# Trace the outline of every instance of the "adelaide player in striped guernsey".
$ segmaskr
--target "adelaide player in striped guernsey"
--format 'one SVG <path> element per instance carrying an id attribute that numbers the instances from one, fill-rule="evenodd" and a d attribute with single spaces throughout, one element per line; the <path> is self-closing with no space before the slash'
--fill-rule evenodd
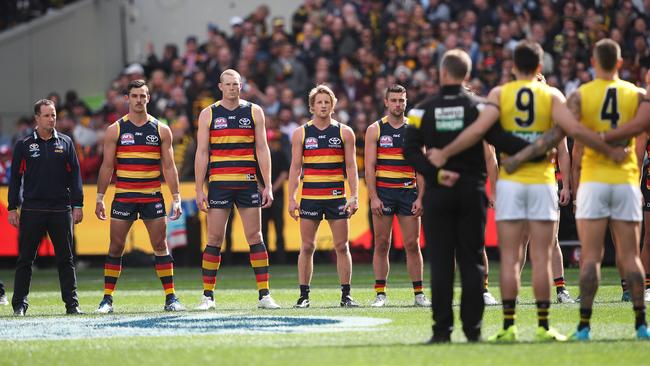
<path id="1" fill-rule="evenodd" d="M 200 112 L 195 163 L 195 178 L 196 200 L 200 209 L 207 213 L 208 240 L 203 254 L 202 269 L 204 290 L 198 310 L 206 310 L 215 308 L 214 293 L 217 272 L 221 262 L 220 250 L 223 242 L 227 223 L 232 207 L 236 204 L 250 250 L 250 262 L 255 274 L 258 291 L 258 308 L 275 309 L 280 307 L 269 294 L 269 263 L 267 250 L 262 238 L 261 229 L 261 208 L 269 208 L 273 201 L 271 186 L 271 164 L 270 153 L 266 138 L 265 120 L 263 110 L 257 105 L 240 99 L 241 77 L 237 71 L 228 68 L 220 76 L 219 88 L 223 95 L 221 100 Z M 204 187 L 206 173 L 209 178 L 209 193 L 205 196 Z M 263 182 L 259 182 L 256 172 L 259 165 Z"/>
<path id="2" fill-rule="evenodd" d="M 355 137 L 352 129 L 331 118 L 337 100 L 331 89 L 325 85 L 318 85 L 309 92 L 309 107 L 314 119 L 297 129 L 292 136 L 292 159 L 289 178 L 289 213 L 296 221 L 300 216 L 301 247 L 298 262 L 300 296 L 295 307 L 300 308 L 310 307 L 309 288 L 313 272 L 313 256 L 315 249 L 316 233 L 323 216 L 328 220 L 337 257 L 337 269 L 342 291 L 340 307 L 355 307 L 359 305 L 350 296 L 352 262 L 348 242 L 348 218 L 358 210 L 358 177 L 355 156 Z M 296 201 L 296 195 L 300 180 L 301 170 L 304 175 L 300 206 Z M 350 190 L 350 198 L 346 201 L 345 186 L 344 182 L 346 174 Z"/>
<path id="3" fill-rule="evenodd" d="M 423 260 L 419 245 L 420 217 L 422 213 L 422 199 L 424 192 L 424 179 L 420 176 L 416 176 L 415 170 L 405 160 L 402 150 L 407 121 L 404 115 L 407 99 L 405 87 L 398 85 L 393 85 L 386 90 L 384 102 L 389 114 L 367 127 L 365 142 L 365 178 L 370 200 L 374 233 L 374 243 L 373 268 L 375 276 L 376 299 L 370 306 L 382 307 L 387 303 L 386 284 L 390 266 L 389 261 L 389 253 L 393 223 L 393 216 L 397 215 L 402 232 L 407 259 L 407 270 L 412 281 L 416 306 L 428 307 L 432 305 L 426 298 L 422 290 Z"/>
<path id="4" fill-rule="evenodd" d="M 185 310 L 175 295 L 173 279 L 173 259 L 167 246 L 166 235 L 165 206 L 161 190 L 160 176 L 161 168 L 166 182 L 173 196 L 171 220 L 177 220 L 182 213 L 180 201 L 178 173 L 173 159 L 172 134 L 169 128 L 147 113 L 146 106 L 150 99 L 149 92 L 144 80 L 133 80 L 128 85 L 126 99 L 129 105 L 129 113 L 107 128 L 104 143 L 104 156 L 97 183 L 97 200 L 95 213 L 100 220 L 106 220 L 104 196 L 115 169 L 117 178 L 115 195 L 111 209 L 110 232 L 110 243 L 104 269 L 104 296 L 97 310 L 98 313 L 113 313 L 113 293 L 122 268 L 122 259 L 127 235 L 134 221 L 139 218 L 143 220 L 148 232 L 155 256 L 155 268 L 163 286 L 166 297 L 164 308 L 167 312 Z"/>

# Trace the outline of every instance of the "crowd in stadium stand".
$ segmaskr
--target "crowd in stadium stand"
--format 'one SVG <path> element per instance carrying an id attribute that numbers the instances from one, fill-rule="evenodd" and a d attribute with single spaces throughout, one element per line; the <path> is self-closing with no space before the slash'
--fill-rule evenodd
<path id="1" fill-rule="evenodd" d="M 511 80 L 512 50 L 517 41 L 526 38 L 539 42 L 545 51 L 543 72 L 548 83 L 568 94 L 593 77 L 590 61 L 591 45 L 601 38 L 611 37 L 622 46 L 624 62 L 620 74 L 623 79 L 639 83 L 650 64 L 649 34 L 650 4 L 649 0 L 551 1 L 514 0 L 502 1 L 478 0 L 304 0 L 289 18 L 278 17 L 270 19 L 269 5 L 261 5 L 246 17 L 231 17 L 228 30 L 208 23 L 205 37 L 188 36 L 184 45 L 167 44 L 160 51 L 149 44 L 145 61 L 128 65 L 107 88 L 103 105 L 92 111 L 74 91 L 48 96 L 57 103 L 59 113 L 58 130 L 71 136 L 77 144 L 84 182 L 94 183 L 102 158 L 102 135 L 106 126 L 126 114 L 127 108 L 122 95 L 129 80 L 143 78 L 148 81 L 151 97 L 148 112 L 171 126 L 174 136 L 175 159 L 182 180 L 193 180 L 194 132 L 199 111 L 219 99 L 218 78 L 223 69 L 236 68 L 244 79 L 242 98 L 260 104 L 266 113 L 268 134 L 272 149 L 285 152 L 274 156 L 289 160 L 291 132 L 310 118 L 306 98 L 309 89 L 320 83 L 330 84 L 337 94 L 336 119 L 351 126 L 356 131 L 360 173 L 363 172 L 363 141 L 365 128 L 383 114 L 383 91 L 389 84 L 398 83 L 407 87 L 409 107 L 438 92 L 438 64 L 441 56 L 447 49 L 462 48 L 469 53 L 474 64 L 469 85 L 477 94 L 484 95 L 490 87 Z M 17 121 L 16 135 L 9 137 L 0 132 L 0 182 L 6 182 L 12 142 L 30 132 L 31 118 L 25 117 Z"/>

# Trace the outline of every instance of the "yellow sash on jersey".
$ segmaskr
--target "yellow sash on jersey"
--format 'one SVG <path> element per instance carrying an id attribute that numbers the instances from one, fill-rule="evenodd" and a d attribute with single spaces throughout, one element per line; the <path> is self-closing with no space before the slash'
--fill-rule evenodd
<path id="1" fill-rule="evenodd" d="M 551 117 L 552 101 L 552 95 L 550 87 L 540 82 L 528 80 L 518 80 L 502 85 L 500 96 L 500 123 L 504 130 L 530 142 L 534 141 L 554 125 Z M 498 179 L 508 180 L 526 184 L 555 184 L 554 165 L 550 159 L 540 162 L 525 162 L 514 174 L 509 174 L 502 168 Z"/>
<path id="2" fill-rule="evenodd" d="M 581 122 L 588 128 L 597 132 L 605 132 L 625 124 L 635 116 L 638 106 L 639 100 L 638 96 L 639 90 L 634 84 L 618 79 L 612 80 L 597 79 L 583 85 L 579 89 L 581 100 Z M 612 184 L 627 184 L 638 185 L 639 179 L 639 173 L 635 151 L 635 140 L 631 139 L 628 144 L 629 152 L 627 157 L 621 164 L 617 164 L 606 156 L 590 148 L 585 146 L 582 158 L 582 166 L 580 182 L 596 182 Z"/>

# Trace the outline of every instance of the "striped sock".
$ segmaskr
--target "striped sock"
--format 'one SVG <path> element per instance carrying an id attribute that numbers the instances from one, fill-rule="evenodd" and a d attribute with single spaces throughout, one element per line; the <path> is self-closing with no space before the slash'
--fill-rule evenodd
<path id="1" fill-rule="evenodd" d="M 650 273 L 647 273 L 645 276 L 645 287 L 646 289 L 650 289 Z"/>
<path id="2" fill-rule="evenodd" d="M 516 300 L 502 300 L 503 314 L 504 319 L 503 322 L 503 329 L 505 330 L 509 328 L 510 326 L 514 325 L 516 316 L 515 314 Z"/>
<path id="3" fill-rule="evenodd" d="M 122 257 L 115 257 L 107 256 L 105 261 L 104 270 L 104 295 L 112 297 L 116 287 L 116 283 L 121 273 L 122 265 Z"/>
<path id="4" fill-rule="evenodd" d="M 486 293 L 490 290 L 488 290 L 489 286 L 489 281 L 488 274 L 485 274 L 484 277 L 484 287 L 483 292 Z"/>
<path id="5" fill-rule="evenodd" d="M 550 301 L 537 301 L 536 303 L 537 309 L 538 327 L 542 327 L 547 330 L 549 329 L 549 315 Z"/>
<path id="6" fill-rule="evenodd" d="M 566 289 L 565 281 L 563 276 L 559 276 L 561 277 L 556 278 L 553 280 L 556 288 L 556 293 L 558 293 L 558 294 Z"/>
<path id="7" fill-rule="evenodd" d="M 621 282 L 621 287 L 623 292 L 628 291 L 627 281 L 625 279 L 621 279 L 620 284 Z"/>
<path id="8" fill-rule="evenodd" d="M 385 280 L 375 280 L 375 283 L 374 288 L 377 296 L 378 295 L 386 295 L 386 282 L 388 282 L 384 279 Z"/>
<path id="9" fill-rule="evenodd" d="M 413 282 L 412 283 L 413 287 L 414 295 L 418 295 L 423 294 L 423 281 L 415 281 Z"/>
<path id="10" fill-rule="evenodd" d="M 173 278 L 173 260 L 172 256 L 168 254 L 164 256 L 155 256 L 155 266 L 156 272 L 162 284 L 165 294 L 168 299 L 176 294 L 175 293 Z"/>
<path id="11" fill-rule="evenodd" d="M 269 294 L 269 263 L 267 250 L 263 242 L 262 243 L 256 244 L 250 246 L 250 262 L 255 274 L 259 295 L 259 299 Z"/>
<path id="12" fill-rule="evenodd" d="M 635 315 L 635 329 L 637 329 L 642 325 L 646 325 L 647 327 L 646 318 L 646 309 L 645 304 L 638 307 L 633 307 L 633 308 Z"/>
<path id="13" fill-rule="evenodd" d="M 214 288 L 215 290 L 217 272 L 220 266 L 221 260 L 220 247 L 217 247 L 206 245 L 202 258 L 202 275 L 204 292 L 204 296 L 214 299 Z"/>
<path id="14" fill-rule="evenodd" d="M 590 308 L 580 308 L 580 321 L 578 326 L 578 330 L 582 330 L 582 329 L 590 327 L 590 319 L 592 315 L 592 309 Z"/>

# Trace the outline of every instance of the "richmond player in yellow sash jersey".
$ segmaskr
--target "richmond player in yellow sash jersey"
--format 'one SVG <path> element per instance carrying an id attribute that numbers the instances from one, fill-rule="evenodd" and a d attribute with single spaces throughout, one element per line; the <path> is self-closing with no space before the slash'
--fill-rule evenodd
<path id="1" fill-rule="evenodd" d="M 519 285 L 520 259 L 522 252 L 522 236 L 527 225 L 530 233 L 530 250 L 533 269 L 533 290 L 537 301 L 538 327 L 535 340 L 563 340 L 567 338 L 548 326 L 548 314 L 550 303 L 550 257 L 554 234 L 558 219 L 557 202 L 557 189 L 554 176 L 554 166 L 549 158 L 539 162 L 526 163 L 516 172 L 511 174 L 502 169 L 497 183 L 496 216 L 501 257 L 501 289 L 504 317 L 503 329 L 489 339 L 495 341 L 516 341 L 518 328 L 514 325 L 516 299 Z M 589 146 L 619 159 L 623 151 L 606 146 L 597 134 L 580 125 L 573 117 L 564 103 L 564 97 L 559 91 L 536 80 L 536 75 L 540 70 L 543 51 L 538 44 L 523 40 L 515 47 L 513 72 L 517 80 L 492 89 L 488 96 L 488 103 L 475 123 L 442 150 L 431 150 L 427 152 L 430 162 L 441 168 L 449 156 L 453 156 L 482 138 L 483 134 L 497 121 L 508 132 L 533 141 L 553 127 L 553 120 L 568 134 L 581 140 Z"/>
<path id="2" fill-rule="evenodd" d="M 580 283 L 581 293 L 580 320 L 577 330 L 572 337 L 578 340 L 590 340 L 590 321 L 594 297 L 597 290 L 603 253 L 605 232 L 609 223 L 614 236 L 618 262 L 626 276 L 635 314 L 635 326 L 638 339 L 649 339 L 645 315 L 644 292 L 644 272 L 639 256 L 640 223 L 642 219 L 641 194 L 639 187 L 639 172 L 634 139 L 627 142 L 626 158 L 620 163 L 615 162 L 588 147 L 584 148 L 581 163 L 580 185 L 577 192 L 576 217 L 578 232 L 581 242 L 581 264 Z M 628 124 L 636 114 L 645 92 L 629 82 L 619 79 L 617 70 L 623 64 L 619 44 L 610 39 L 604 39 L 595 44 L 592 63 L 596 73 L 596 79 L 582 86 L 569 97 L 568 104 L 573 112 L 587 128 L 602 134 Z M 610 138 L 628 138 L 633 135 L 610 134 Z"/>

